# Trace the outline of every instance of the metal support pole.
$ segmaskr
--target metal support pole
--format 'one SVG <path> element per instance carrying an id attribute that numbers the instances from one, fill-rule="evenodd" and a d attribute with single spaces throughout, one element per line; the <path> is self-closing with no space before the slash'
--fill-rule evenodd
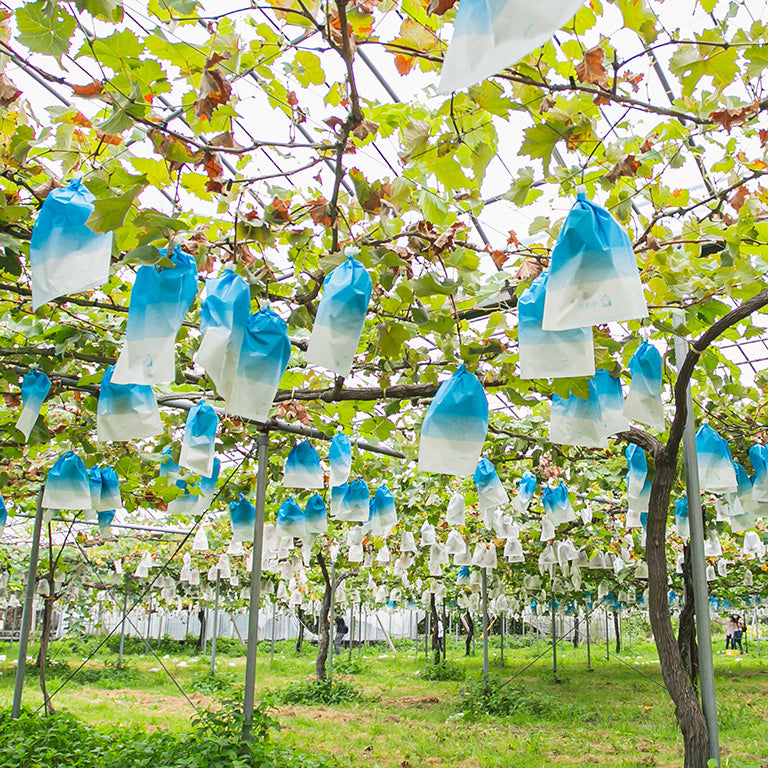
<path id="1" fill-rule="evenodd" d="M 353 605 L 350 602 L 350 630 L 349 635 L 350 635 L 348 651 L 348 659 L 351 663 L 353 650 L 353 645 L 355 630 L 355 614 Z"/>
<path id="2" fill-rule="evenodd" d="M 272 609 L 272 624 L 271 635 L 270 658 L 270 662 L 272 662 L 274 657 L 275 646 L 276 626 L 276 602 L 273 602 Z"/>
<path id="3" fill-rule="evenodd" d="M 329 637 L 328 660 L 328 682 L 332 682 L 333 661 L 335 637 L 335 574 L 336 564 L 332 561 L 331 570 L 331 591 L 329 613 Z"/>
<path id="4" fill-rule="evenodd" d="M 425 617 L 425 644 L 424 648 L 425 652 L 425 657 L 428 657 L 429 653 L 429 639 L 431 632 L 431 611 L 427 611 Z"/>
<path id="5" fill-rule="evenodd" d="M 714 668 L 711 635 L 708 588 L 706 577 L 706 560 L 704 552 L 704 531 L 695 439 L 695 427 L 690 383 L 686 391 L 687 415 L 682 439 L 690 535 L 690 544 L 697 637 L 702 709 L 707 725 L 710 758 L 720 765 L 719 737 L 714 678 Z M 679 371 L 689 349 L 684 339 L 676 335 L 674 340 L 676 364 Z"/>
<path id="6" fill-rule="evenodd" d="M 590 622 L 591 614 L 588 608 L 585 612 L 586 632 L 587 654 L 587 667 L 588 671 L 592 671 L 591 660 L 591 643 L 590 626 Z"/>
<path id="7" fill-rule="evenodd" d="M 246 661 L 242 736 L 243 740 L 251 741 L 252 731 L 256 669 L 256 654 L 258 642 L 258 627 L 260 596 L 264 514 L 268 466 L 268 432 L 260 432 L 257 443 L 258 449 L 258 468 L 252 557 Z"/>
<path id="8" fill-rule="evenodd" d="M 481 572 L 482 609 L 483 651 L 483 684 L 486 694 L 489 689 L 489 683 L 488 679 L 489 675 L 488 638 L 488 606 L 487 583 L 487 576 L 486 569 L 482 567 Z"/>
<path id="9" fill-rule="evenodd" d="M 557 676 L 557 630 L 556 626 L 555 597 L 554 591 L 551 595 L 550 615 L 551 623 L 552 660 L 553 668 L 553 675 Z"/>
<path id="10" fill-rule="evenodd" d="M 128 598 L 128 594 L 125 590 L 124 595 L 122 611 L 122 615 L 118 656 L 117 668 L 119 671 L 122 667 L 124 648 L 124 644 L 126 625 Z"/>
<path id="11" fill-rule="evenodd" d="M 211 676 L 215 674 L 216 656 L 216 647 L 218 630 L 219 616 L 220 579 L 220 573 L 217 567 L 216 576 L 215 589 L 214 612 L 212 639 L 211 649 L 210 672 Z"/>
<path id="12" fill-rule="evenodd" d="M 23 688 L 26 666 L 26 657 L 33 618 L 33 604 L 36 585 L 36 580 L 39 551 L 39 541 L 41 532 L 43 512 L 42 501 L 44 490 L 44 484 L 38 491 L 33 533 L 22 614 L 18 655 L 18 661 L 15 676 L 15 682 L 12 709 L 12 719 L 18 719 L 20 715 Z"/>
<path id="13" fill-rule="evenodd" d="M 604 609 L 605 619 L 605 632 L 606 654 L 606 660 L 609 660 L 610 656 L 609 635 L 609 625 L 608 608 L 606 604 Z"/>
<path id="14" fill-rule="evenodd" d="M 504 664 L 504 640 L 506 625 L 506 613 L 502 617 L 501 625 L 500 646 L 500 660 L 503 667 Z"/>

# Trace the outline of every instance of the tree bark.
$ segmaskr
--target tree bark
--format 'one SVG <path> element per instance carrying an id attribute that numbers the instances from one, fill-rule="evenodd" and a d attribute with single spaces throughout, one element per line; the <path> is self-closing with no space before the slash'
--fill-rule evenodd
<path id="1" fill-rule="evenodd" d="M 54 588 L 53 580 L 49 578 L 49 595 L 44 598 L 43 620 L 38 657 L 39 682 L 44 701 L 44 707 L 46 715 L 51 715 L 55 714 L 55 709 L 52 703 L 52 700 L 47 690 L 46 676 L 47 660 L 47 654 L 50 638 L 55 597 L 53 592 Z"/>
<path id="2" fill-rule="evenodd" d="M 324 582 L 324 589 L 318 622 L 318 634 L 319 638 L 318 651 L 315 667 L 317 681 L 322 682 L 326 680 L 326 665 L 329 649 L 330 636 L 329 629 L 329 617 L 332 589 L 331 581 L 327 568 L 325 558 L 322 552 L 317 552 L 317 559 L 320 566 Z"/>
<path id="3" fill-rule="evenodd" d="M 615 637 L 615 649 L 616 655 L 620 653 L 622 648 L 621 633 L 620 629 L 619 612 L 614 607 L 613 614 L 613 621 Z"/>
<path id="4" fill-rule="evenodd" d="M 297 636 L 296 650 L 297 654 L 301 653 L 303 644 L 304 634 L 304 619 L 303 612 L 301 606 L 298 606 L 297 613 L 299 623 L 298 638 Z"/>
<path id="5" fill-rule="evenodd" d="M 679 616 L 677 641 L 682 660 L 693 687 L 697 688 L 698 663 L 697 654 L 695 614 L 692 567 L 690 551 L 690 544 L 686 544 L 684 548 L 683 573 L 683 583 L 684 587 L 683 600 L 683 607 Z"/>
<path id="6" fill-rule="evenodd" d="M 200 625 L 200 629 L 196 646 L 197 651 L 201 652 L 204 646 L 206 633 L 206 612 L 204 608 L 200 608 L 198 611 L 198 618 Z"/>
<path id="7" fill-rule="evenodd" d="M 666 448 L 658 452 L 655 458 L 655 473 L 651 489 L 646 537 L 646 552 L 648 568 L 649 602 L 649 617 L 659 657 L 664 683 L 673 701 L 683 737 L 685 754 L 684 763 L 685 768 L 705 768 L 708 760 L 708 731 L 696 694 L 687 675 L 673 631 L 667 596 L 668 575 L 666 557 L 666 532 L 671 488 L 675 480 L 677 465 L 677 449 L 671 457 Z"/>
<path id="8" fill-rule="evenodd" d="M 471 615 L 470 611 L 467 611 L 465 617 L 467 628 L 467 633 L 465 651 L 465 655 L 469 656 L 471 651 L 472 645 L 474 638 L 474 622 Z"/>
<path id="9" fill-rule="evenodd" d="M 431 646 L 433 654 L 433 665 L 439 665 L 441 658 L 441 650 L 438 635 L 438 616 L 435 599 L 435 594 L 431 592 L 430 597 L 431 629 Z"/>

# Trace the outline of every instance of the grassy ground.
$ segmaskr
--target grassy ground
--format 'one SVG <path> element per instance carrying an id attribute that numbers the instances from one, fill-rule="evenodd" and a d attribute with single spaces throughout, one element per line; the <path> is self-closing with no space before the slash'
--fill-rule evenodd
<path id="1" fill-rule="evenodd" d="M 396 654 L 384 645 L 353 651 L 355 673 L 345 677 L 361 687 L 364 695 L 361 701 L 330 706 L 276 705 L 283 744 L 329 755 L 340 768 L 418 768 L 441 765 L 462 768 L 599 766 L 603 768 L 682 765 L 682 744 L 652 645 L 645 643 L 606 658 L 604 647 L 592 648 L 592 671 L 587 669 L 585 648 L 575 649 L 567 643 L 558 648 L 558 675 L 553 675 L 551 654 L 542 643 L 506 649 L 504 666 L 500 662 L 498 646 L 491 651 L 492 691 L 499 681 L 514 679 L 504 690 L 514 689 L 515 714 L 505 717 L 469 714 L 460 696 L 474 690 L 482 673 L 482 651 L 479 644 L 475 656 L 463 657 L 463 649 L 449 641 L 448 657 L 466 675 L 463 681 L 428 681 L 421 678 L 427 659 L 412 643 L 400 642 Z M 133 725 L 179 731 L 188 727 L 193 707 L 204 708 L 223 698 L 241 698 L 244 658 L 239 644 L 227 642 L 219 655 L 216 676 L 209 677 L 209 658 L 188 652 L 167 641 L 159 650 L 160 661 L 148 654 L 130 653 L 123 672 L 114 671 L 116 653 L 107 647 L 55 695 L 54 703 L 92 724 Z M 759 657 L 716 655 L 716 680 L 725 766 L 768 766 L 768 652 Z M 257 671 L 257 697 L 313 675 L 315 647 L 307 645 L 302 655 L 296 655 L 293 642 L 277 643 L 273 660 L 267 643 L 260 648 Z M 62 665 L 52 665 L 48 689 L 53 693 L 94 646 L 91 640 L 81 644 L 67 640 L 54 644 L 50 657 Z M 12 649 L 0 647 L 9 657 L 0 664 L 0 706 L 10 706 L 13 683 Z M 34 671 L 28 674 L 24 702 L 28 708 L 39 706 L 42 698 Z M 177 679 L 189 702 L 162 669 L 161 662 Z"/>

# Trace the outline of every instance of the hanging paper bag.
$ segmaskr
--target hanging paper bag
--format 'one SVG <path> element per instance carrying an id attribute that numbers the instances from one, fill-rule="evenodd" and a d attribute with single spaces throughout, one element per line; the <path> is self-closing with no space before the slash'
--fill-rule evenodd
<path id="1" fill-rule="evenodd" d="M 98 511 L 98 520 L 99 534 L 102 539 L 112 538 L 112 532 L 111 527 L 115 514 L 115 509 L 111 510 Z"/>
<path id="2" fill-rule="evenodd" d="M 728 520 L 734 533 L 740 533 L 754 527 L 758 514 L 758 503 L 754 501 L 752 481 L 743 466 L 737 462 L 731 462 L 736 480 L 737 487 L 735 492 L 724 492 L 731 512 Z"/>
<path id="3" fill-rule="evenodd" d="M 276 529 L 280 535 L 291 538 L 298 537 L 303 537 L 307 535 L 307 528 L 306 521 L 303 510 L 291 496 L 288 499 L 282 502 L 278 510 L 276 525 Z"/>
<path id="4" fill-rule="evenodd" d="M 452 555 L 462 554 L 465 550 L 467 545 L 465 541 L 458 531 L 453 529 L 450 530 L 445 543 L 447 554 Z"/>
<path id="5" fill-rule="evenodd" d="M 51 386 L 50 378 L 42 371 L 35 369 L 26 372 L 21 384 L 22 404 L 22 410 L 15 426 L 24 434 L 25 441 L 29 441 L 29 436 L 39 416 L 42 406 Z"/>
<path id="6" fill-rule="evenodd" d="M 0 496 L 0 535 L 1 537 L 7 522 L 8 512 L 4 500 L 2 496 Z"/>
<path id="7" fill-rule="evenodd" d="M 35 310 L 52 299 L 97 288 L 108 280 L 113 237 L 112 233 L 96 233 L 85 224 L 94 209 L 93 202 L 96 198 L 79 179 L 74 179 L 65 187 L 52 190 L 45 199 L 33 228 L 30 246 L 30 265 L 33 309 Z"/>
<path id="8" fill-rule="evenodd" d="M 488 404 L 484 390 L 478 379 L 461 365 L 451 378 L 441 384 L 425 415 L 421 430 L 418 468 L 419 472 L 427 472 L 460 475 L 468 475 L 474 472 L 482 451 L 488 427 Z"/>
<path id="9" fill-rule="evenodd" d="M 398 520 L 394 498 L 391 492 L 385 484 L 378 487 L 372 500 L 374 504 L 373 513 L 371 520 L 371 532 L 375 535 L 386 537 L 397 523 Z"/>
<path id="10" fill-rule="evenodd" d="M 749 449 L 749 455 L 754 471 L 753 492 L 753 499 L 757 502 L 768 502 L 768 448 L 761 444 L 756 444 Z"/>
<path id="11" fill-rule="evenodd" d="M 416 553 L 417 549 L 414 534 L 409 531 L 401 531 L 401 546 L 400 548 L 402 553 Z"/>
<path id="12" fill-rule="evenodd" d="M 94 466 L 88 470 L 90 501 L 90 510 L 94 512 L 102 509 L 101 501 L 102 481 L 100 467 Z M 95 515 L 87 515 L 83 517 L 94 519 Z"/>
<path id="13" fill-rule="evenodd" d="M 548 275 L 545 271 L 536 278 L 520 297 L 518 303 L 518 347 L 520 367 L 520 378 L 525 379 L 593 376 L 595 372 L 593 332 L 591 327 L 580 328 L 564 331 L 542 331 L 542 320 Z"/>
<path id="14" fill-rule="evenodd" d="M 557 486 L 553 487 L 549 486 L 545 486 L 542 492 L 542 503 L 546 513 L 550 518 L 554 525 L 560 525 L 576 519 L 569 497 L 567 486 L 561 481 Z"/>
<path id="15" fill-rule="evenodd" d="M 526 513 L 535 492 L 537 481 L 535 475 L 529 470 L 525 470 L 522 475 L 518 483 L 518 491 L 512 502 L 513 507 L 522 514 Z"/>
<path id="16" fill-rule="evenodd" d="M 701 490 L 705 492 L 720 493 L 731 493 L 736 492 L 738 487 L 732 457 L 727 442 L 708 424 L 702 424 L 696 434 L 696 446 L 698 467 Z"/>
<path id="17" fill-rule="evenodd" d="M 306 355 L 307 365 L 321 365 L 338 375 L 345 377 L 349 375 L 362 331 L 372 291 L 372 281 L 362 263 L 350 256 L 326 277 Z"/>
<path id="18" fill-rule="evenodd" d="M 238 500 L 231 502 L 229 507 L 232 530 L 232 540 L 241 542 L 248 541 L 253 541 L 254 532 L 255 510 L 254 506 L 243 494 L 239 494 Z M 197 545 L 203 549 L 208 549 L 207 540 L 206 536 L 204 548 L 201 542 Z M 198 533 L 202 532 L 204 536 L 204 530 L 200 527 Z M 197 535 L 195 538 L 197 544 Z"/>
<path id="19" fill-rule="evenodd" d="M 453 35 L 443 61 L 438 93 L 446 93 L 463 89 L 481 81 L 515 64 L 521 59 L 545 44 L 558 30 L 569 21 L 583 4 L 585 0 L 563 0 L 557 3 L 535 4 L 521 0 L 507 0 L 502 3 L 492 3 L 487 0 L 462 0 L 456 14 Z"/>
<path id="20" fill-rule="evenodd" d="M 651 488 L 651 482 L 646 478 L 643 483 L 642 487 L 636 496 L 628 494 L 627 498 L 628 510 L 626 520 L 627 527 L 634 528 L 640 528 L 645 526 L 644 522 L 647 517 Z M 628 487 L 632 482 L 628 473 L 627 480 Z"/>
<path id="21" fill-rule="evenodd" d="M 603 424 L 603 432 L 606 437 L 629 429 L 629 424 L 623 413 L 625 403 L 620 379 L 611 375 L 609 371 L 604 369 L 598 369 L 595 375 L 594 381 Z"/>
<path id="22" fill-rule="evenodd" d="M 238 362 L 242 342 L 243 332 L 247 324 L 250 310 L 250 290 L 246 281 L 231 269 L 226 269 L 219 278 L 211 278 L 206 281 L 200 313 L 200 324 L 201 342 L 194 359 L 196 363 L 202 367 L 215 386 L 217 391 L 225 400 L 229 397 Z"/>
<path id="23" fill-rule="evenodd" d="M 481 511 L 493 510 L 508 503 L 509 499 L 506 491 L 492 463 L 485 458 L 481 458 L 474 472 L 474 481 L 478 496 L 478 504 Z"/>
<path id="24" fill-rule="evenodd" d="M 662 371 L 663 363 L 661 355 L 656 348 L 645 340 L 634 354 L 629 363 L 629 367 L 632 377 L 629 391 L 624 408 L 624 416 L 631 420 L 636 421 L 659 430 L 663 430 L 665 425 L 662 397 Z"/>
<path id="25" fill-rule="evenodd" d="M 180 466 L 175 461 L 173 457 L 173 447 L 169 445 L 162 450 L 161 454 L 159 470 L 159 475 L 168 479 L 169 483 L 179 477 L 180 473 Z"/>
<path id="26" fill-rule="evenodd" d="M 351 470 L 351 444 L 349 439 L 344 433 L 339 430 L 332 436 L 329 452 L 330 476 L 330 486 L 336 486 L 341 485 L 347 482 L 349 478 Z"/>
<path id="27" fill-rule="evenodd" d="M 338 517 L 341 507 L 341 503 L 346 492 L 348 485 L 346 482 L 345 484 L 331 487 L 330 513 L 332 517 Z"/>
<path id="28" fill-rule="evenodd" d="M 176 246 L 170 256 L 173 267 L 141 266 L 137 272 L 131 295 L 124 343 L 114 370 L 113 379 L 116 384 L 134 384 L 149 385 L 161 383 L 171 383 L 175 377 L 175 341 L 187 313 L 197 293 L 197 266 L 194 258 Z M 167 256 L 166 249 L 160 249 L 161 255 Z"/>
<path id="29" fill-rule="evenodd" d="M 445 517 L 446 523 L 453 526 L 463 526 L 465 523 L 465 499 L 463 494 L 458 493 L 454 493 L 449 500 Z"/>
<path id="30" fill-rule="evenodd" d="M 117 510 L 123 506 L 121 496 L 119 478 L 113 467 L 109 466 L 105 466 L 101 468 L 101 492 L 100 497 L 101 505 L 101 509 L 97 508 L 97 511 Z"/>
<path id="31" fill-rule="evenodd" d="M 287 366 L 290 355 L 290 344 L 285 321 L 270 309 L 266 308 L 250 316 L 245 330 L 240 351 L 237 370 L 232 385 L 231 393 L 227 401 L 227 411 L 235 415 L 262 421 L 267 419 L 282 376 Z"/>
<path id="32" fill-rule="evenodd" d="M 316 493 L 310 497 L 306 504 L 304 512 L 304 516 L 307 534 L 315 535 L 319 535 L 327 532 L 328 526 L 326 508 L 325 503 L 320 495 Z"/>
<path id="33" fill-rule="evenodd" d="M 675 503 L 675 527 L 677 534 L 683 538 L 688 538 L 690 533 L 688 501 L 686 495 L 684 495 Z"/>
<path id="34" fill-rule="evenodd" d="M 602 448 L 608 447 L 604 429 L 604 424 L 594 381 L 588 380 L 588 397 L 582 398 L 573 393 L 567 398 L 561 398 L 558 394 L 553 395 L 550 412 L 549 438 L 551 442 L 558 444 Z"/>
<path id="35" fill-rule="evenodd" d="M 515 538 L 510 538 L 506 540 L 503 555 L 509 563 L 520 563 L 525 562 L 525 557 L 521 542 Z"/>
<path id="36" fill-rule="evenodd" d="M 342 498 L 337 518 L 341 521 L 350 522 L 367 522 L 369 515 L 369 506 L 370 494 L 368 486 L 363 480 L 358 478 L 350 482 L 346 487 L 344 495 Z"/>
<path id="37" fill-rule="evenodd" d="M 133 384 L 121 385 L 112 382 L 114 367 L 110 365 L 106 370 L 100 384 L 97 412 L 97 429 L 96 438 L 98 442 L 113 441 L 125 441 L 144 438 L 162 433 L 163 427 L 154 392 L 150 386 Z"/>
<path id="38" fill-rule="evenodd" d="M 193 472 L 206 476 L 210 475 L 213 469 L 213 464 L 215 453 L 215 437 L 219 419 L 213 408 L 201 400 L 193 406 L 188 413 L 181 448 L 179 464 Z"/>
<path id="39" fill-rule="evenodd" d="M 318 489 L 324 487 L 324 478 L 320 463 L 318 452 L 308 441 L 304 440 L 293 447 L 288 455 L 284 469 L 283 482 L 284 487 L 289 488 Z"/>
<path id="40" fill-rule="evenodd" d="M 561 230 L 552 254 L 543 315 L 543 329 L 559 331 L 647 317 L 648 313 L 637 264 L 631 243 L 625 231 L 605 209 L 588 201 L 585 194 L 580 192 Z"/>
<path id="41" fill-rule="evenodd" d="M 82 459 L 71 451 L 61 456 L 55 463 L 48 473 L 43 496 L 42 506 L 47 509 L 60 510 L 89 510 L 91 506 L 91 498 L 89 477 L 88 472 Z"/>
<path id="42" fill-rule="evenodd" d="M 646 482 L 647 474 L 647 460 L 645 452 L 641 447 L 635 444 L 629 444 L 625 450 L 625 455 L 628 467 L 627 482 L 627 489 L 628 497 L 633 498 L 638 498 L 642 492 Z"/>

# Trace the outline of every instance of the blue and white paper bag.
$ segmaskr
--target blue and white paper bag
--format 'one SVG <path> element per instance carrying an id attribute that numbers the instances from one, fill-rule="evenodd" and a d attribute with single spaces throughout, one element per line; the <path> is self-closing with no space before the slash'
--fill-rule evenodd
<path id="1" fill-rule="evenodd" d="M 342 485 L 348 481 L 351 470 L 351 444 L 349 439 L 342 431 L 338 431 L 332 436 L 329 452 L 330 476 L 330 483 L 331 487 Z"/>
<path id="2" fill-rule="evenodd" d="M 478 497 L 478 505 L 481 511 L 493 510 L 508 503 L 509 497 L 492 463 L 484 458 L 480 459 L 474 473 L 474 482 Z"/>
<path id="3" fill-rule="evenodd" d="M 112 247 L 112 233 L 96 233 L 85 224 L 94 209 L 93 202 L 96 198 L 85 186 L 80 179 L 74 179 L 65 187 L 53 190 L 47 195 L 33 228 L 30 246 L 30 263 L 33 310 L 53 299 L 62 296 L 94 289 L 108 280 Z"/>
<path id="4" fill-rule="evenodd" d="M 141 384 L 148 385 L 173 382 L 175 375 L 175 341 L 187 313 L 197 293 L 197 266 L 194 258 L 176 246 L 170 256 L 173 267 L 140 266 L 132 289 L 124 343 L 116 364 L 113 379 L 116 384 Z M 166 255 L 164 248 L 159 253 Z"/>
<path id="5" fill-rule="evenodd" d="M 588 201 L 583 193 L 579 193 L 576 201 L 564 223 L 553 251 L 546 293 L 542 326 L 546 330 L 560 331 L 588 326 L 648 317 L 647 307 L 632 245 L 625 231 L 607 210 Z"/>
<path id="6" fill-rule="evenodd" d="M 395 502 L 393 495 L 386 485 L 382 485 L 377 488 L 375 493 L 371 500 L 370 515 L 369 521 L 372 534 L 387 537 L 396 524 L 398 520 Z"/>
<path id="7" fill-rule="evenodd" d="M 368 486 L 362 479 L 359 478 L 352 481 L 346 485 L 343 496 L 339 505 L 337 517 L 340 521 L 351 522 L 367 522 L 370 511 L 369 507 L 370 493 Z"/>
<path id="8" fill-rule="evenodd" d="M 34 368 L 26 373 L 21 383 L 22 405 L 22 411 L 15 426 L 24 434 L 25 442 L 28 438 L 39 416 L 41 409 L 51 387 L 51 381 L 45 373 Z"/>
<path id="9" fill-rule="evenodd" d="M 479 380 L 461 365 L 451 378 L 441 384 L 425 415 L 421 430 L 418 468 L 419 472 L 439 473 L 466 476 L 473 473 L 480 457 L 488 428 L 488 405 L 485 393 Z"/>
<path id="10" fill-rule="evenodd" d="M 238 500 L 231 502 L 229 508 L 232 531 L 232 541 L 236 542 L 253 541 L 254 531 L 255 509 L 252 503 L 242 494 L 240 494 Z"/>
<path id="11" fill-rule="evenodd" d="M 708 424 L 702 424 L 696 434 L 696 447 L 700 486 L 702 491 L 714 493 L 732 493 L 737 491 L 738 486 L 732 458 L 727 442 Z"/>
<path id="12" fill-rule="evenodd" d="M 324 487 L 324 478 L 318 452 L 306 439 L 293 447 L 289 453 L 284 469 L 283 484 L 286 488 L 318 489 Z"/>
<path id="13" fill-rule="evenodd" d="M 350 256 L 326 277 L 306 355 L 307 365 L 320 365 L 341 376 L 349 375 L 362 331 L 372 291 L 372 281 L 362 263 Z"/>
<path id="14" fill-rule="evenodd" d="M 72 452 L 67 452 L 58 459 L 48 473 L 45 485 L 42 504 L 44 508 L 58 510 L 91 510 L 91 499 L 90 484 L 88 472 L 82 459 Z"/>
<path id="15" fill-rule="evenodd" d="M 319 494 L 315 493 L 310 497 L 305 506 L 304 515 L 307 534 L 315 535 L 319 535 L 327 532 L 328 525 L 326 507 L 325 502 Z"/>
<path id="16" fill-rule="evenodd" d="M 593 333 L 591 327 L 580 328 L 564 331 L 542 331 L 542 322 L 548 275 L 546 270 L 535 279 L 519 298 L 518 305 L 518 347 L 520 367 L 520 377 L 526 379 L 592 376 L 595 372 Z"/>
<path id="17" fill-rule="evenodd" d="M 261 421 L 267 420 L 280 381 L 289 361 L 290 353 L 290 344 L 285 321 L 269 308 L 265 308 L 250 316 L 244 333 L 236 371 L 230 395 L 227 401 L 227 411 L 233 414 Z"/>
<path id="18" fill-rule="evenodd" d="M 645 340 L 634 354 L 629 363 L 629 367 L 632 377 L 629 391 L 624 408 L 624 414 L 628 419 L 639 422 L 658 430 L 664 430 L 665 423 L 662 399 L 662 358 L 657 349 Z"/>
<path id="19" fill-rule="evenodd" d="M 525 470 L 522 475 L 518 483 L 518 491 L 512 502 L 513 507 L 519 512 L 523 513 L 527 512 L 528 508 L 536 490 L 537 481 L 535 475 L 529 470 Z"/>
<path id="20" fill-rule="evenodd" d="M 519 0 L 507 0 L 503 2 L 490 2 L 486 0 L 461 0 L 455 19 L 453 35 L 443 62 L 438 92 L 443 93 L 460 90 L 483 80 L 515 64 L 522 58 L 548 42 L 555 32 L 569 21 L 583 4 L 585 0 L 546 0 L 537 4 Z"/>
<path id="21" fill-rule="evenodd" d="M 217 415 L 213 408 L 201 400 L 190 409 L 187 416 L 180 454 L 179 465 L 204 476 L 208 476 L 212 473 L 215 454 L 215 438 L 219 420 Z"/>
<path id="22" fill-rule="evenodd" d="M 0 496 L 0 534 L 1 536 L 6 525 L 7 521 L 8 514 L 5 502 L 2 496 Z"/>
<path id="23" fill-rule="evenodd" d="M 620 379 L 611 375 L 607 369 L 598 369 L 595 375 L 594 381 L 603 423 L 604 435 L 609 436 L 629 429 L 629 424 L 623 412 L 625 403 Z"/>
<path id="24" fill-rule="evenodd" d="M 122 385 L 113 383 L 112 378 L 114 367 L 109 365 L 101 379 L 97 409 L 97 441 L 125 441 L 149 437 L 162 433 L 163 428 L 157 403 L 153 390 L 149 385 L 128 384 Z"/>
<path id="25" fill-rule="evenodd" d="M 555 394 L 551 403 L 549 433 L 550 441 L 558 444 L 602 448 L 607 447 L 604 423 L 594 381 L 588 380 L 589 393 L 587 398 L 580 398 L 572 392 L 568 398 L 562 398 Z"/>
<path id="26" fill-rule="evenodd" d="M 348 483 L 337 486 L 331 486 L 330 515 L 335 518 L 338 518 L 341 508 L 341 504 L 348 487 Z"/>
<path id="27" fill-rule="evenodd" d="M 628 467 L 627 482 L 627 493 L 629 498 L 639 498 L 645 486 L 648 471 L 647 462 L 647 458 L 645 452 L 640 446 L 633 444 L 629 444 L 625 450 L 625 455 Z"/>
<path id="28" fill-rule="evenodd" d="M 754 501 L 762 503 L 768 502 L 768 449 L 765 445 L 757 444 L 750 448 L 749 453 L 750 460 L 755 473 L 752 492 Z"/>
<path id="29" fill-rule="evenodd" d="M 276 525 L 277 532 L 281 535 L 289 538 L 300 537 L 304 537 L 308 535 L 305 515 L 303 510 L 291 496 L 288 499 L 282 502 L 278 510 Z"/>
<path id="30" fill-rule="evenodd" d="M 686 494 L 675 503 L 675 529 L 679 536 L 686 539 L 690 535 L 689 516 L 688 502 Z"/>
<path id="31" fill-rule="evenodd" d="M 567 486 L 561 481 L 556 487 L 545 486 L 542 491 L 542 503 L 546 513 L 549 517 L 554 525 L 558 525 L 573 521 L 576 517 L 570 502 Z"/>

